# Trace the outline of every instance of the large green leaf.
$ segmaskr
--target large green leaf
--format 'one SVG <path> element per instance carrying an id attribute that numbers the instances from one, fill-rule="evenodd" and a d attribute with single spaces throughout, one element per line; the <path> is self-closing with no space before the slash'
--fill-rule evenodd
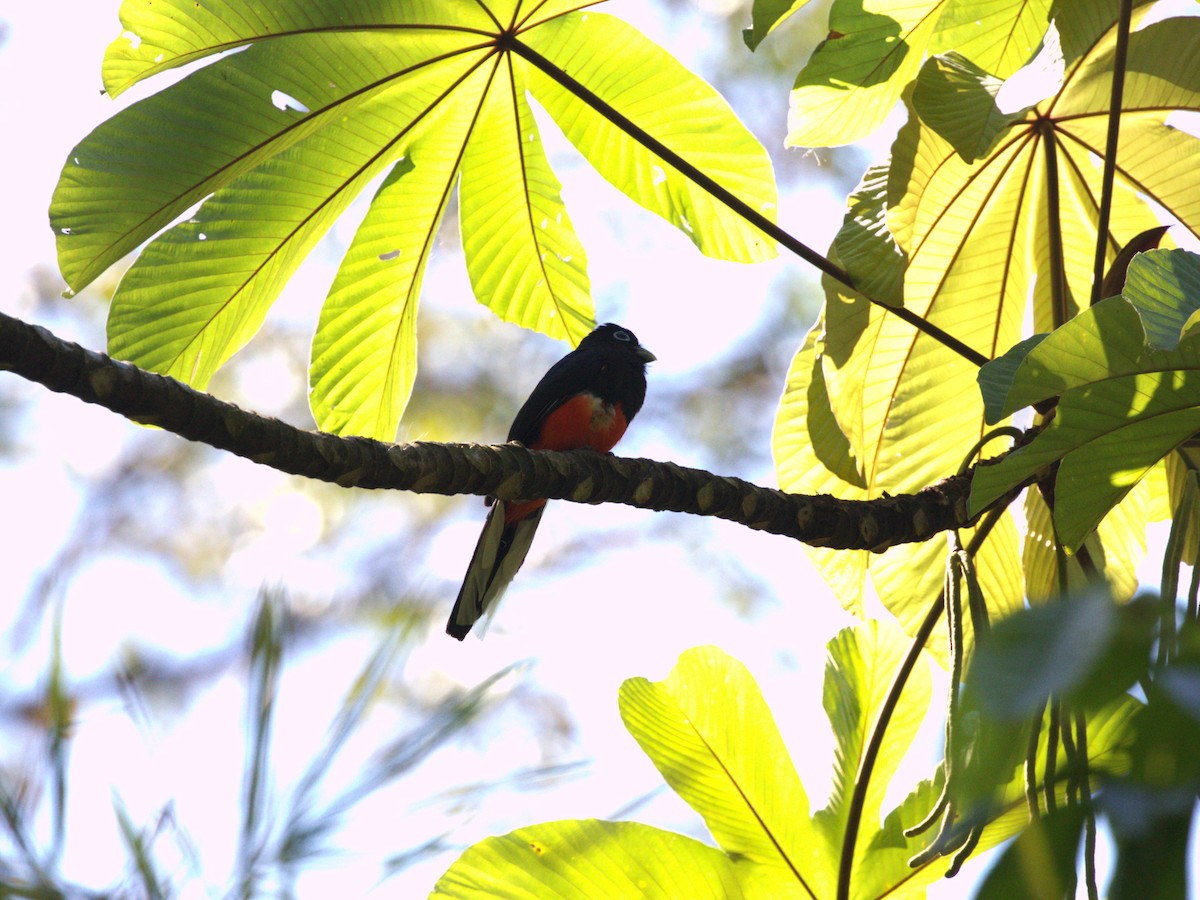
<path id="1" fill-rule="evenodd" d="M 300 33 L 344 29 L 420 28 L 421 24 L 438 22 L 437 0 L 383 0 L 369 4 L 315 3 L 310 0 L 214 0 L 201 5 L 191 0 L 123 0 L 119 13 L 124 32 L 111 43 L 102 62 L 105 90 L 114 97 L 138 82 L 162 72 L 258 40 L 287 40 Z M 485 35 L 496 26 L 483 4 L 456 4 L 453 20 L 442 27 Z M 512 5 L 503 1 L 491 5 L 497 9 Z"/>
<path id="2" fill-rule="evenodd" d="M 526 96 L 525 85 L 513 69 L 510 58 L 501 63 L 480 110 L 463 162 L 460 208 L 460 220 L 468 271 L 476 297 L 490 297 L 494 308 L 507 320 L 533 322 L 536 329 L 548 333 L 565 331 L 574 345 L 592 328 L 592 310 L 584 249 L 573 229 L 560 195 L 560 186 L 549 166 Z"/>
<path id="3" fill-rule="evenodd" d="M 698 897 L 825 898 L 833 895 L 854 785 L 867 744 L 909 642 L 894 624 L 874 622 L 842 632 L 828 644 L 824 703 L 837 739 L 833 789 L 827 806 L 810 819 L 807 797 L 758 688 L 744 666 L 712 647 L 688 650 L 663 682 L 632 678 L 621 687 L 619 702 L 623 722 L 672 787 L 702 816 L 724 853 L 690 839 L 632 823 L 573 821 L 546 823 L 480 842 L 466 851 L 436 885 L 434 897 Z M 908 861 L 930 838 L 904 836 L 903 830 L 926 816 L 940 794 L 940 777 L 920 783 L 884 818 L 883 801 L 915 733 L 931 704 L 928 668 L 920 663 L 913 671 L 892 713 L 861 812 L 849 896 L 857 899 L 918 896 L 945 871 L 935 858 L 913 868 Z M 1140 704 L 1124 696 L 1090 713 L 1088 725 L 1089 764 L 1094 772 L 1119 775 L 1129 770 L 1130 721 Z M 1026 822 L 1021 771 L 989 772 L 1000 791 L 977 849 L 982 851 L 1017 833 Z M 1059 778 L 1066 771 L 1060 746 Z"/>
<path id="4" fill-rule="evenodd" d="M 957 470 L 963 452 L 983 435 L 982 417 L 971 396 L 975 368 L 937 341 L 880 307 L 827 281 L 823 363 L 836 420 L 849 437 L 870 496 L 916 490 Z M 851 210 L 835 243 L 839 258 L 857 282 L 897 285 L 912 272 L 912 261 L 893 242 L 886 225 L 888 187 L 880 170 L 871 170 L 851 202 Z M 980 344 L 967 311 L 949 304 L 920 311 L 935 324 L 972 343 Z M 998 349 L 1009 332 L 1015 335 L 1019 323 L 1005 322 L 1005 327 L 989 337 Z M 872 242 L 866 235 L 880 235 Z"/>
<path id="5" fill-rule="evenodd" d="M 1194 337 L 1182 341 L 1174 351 L 1148 348 L 1137 312 L 1124 298 L 1111 298 L 1096 305 L 1053 333 L 1026 354 L 1015 374 L 1003 373 L 1008 388 L 991 412 L 1001 416 L 1025 405 L 1059 395 L 1054 417 L 1033 442 L 1011 453 L 998 464 L 977 469 L 972 488 L 972 508 L 980 509 L 1051 464 L 1058 463 L 1054 520 L 1057 536 L 1069 549 L 1078 546 L 1108 512 L 1161 458 L 1200 429 L 1200 343 Z"/>
<path id="6" fill-rule="evenodd" d="M 75 290 L 189 212 L 145 249 L 118 289 L 109 323 L 110 352 L 200 386 L 255 333 L 285 283 L 320 237 L 370 182 L 383 182 L 335 281 L 314 340 L 312 406 L 320 427 L 391 438 L 414 381 L 416 300 L 434 236 L 460 173 L 463 245 L 477 298 L 507 320 L 577 343 L 593 322 L 585 258 L 543 151 L 527 97 L 531 91 L 604 175 L 643 206 L 665 217 L 708 255 L 751 262 L 774 254 L 773 244 L 639 144 L 638 139 L 660 140 L 755 207 L 773 216 L 777 197 L 767 154 L 714 91 L 630 27 L 608 16 L 579 12 L 591 2 L 505 0 L 477 3 L 222 0 L 204 5 L 178 0 L 127 0 L 120 11 L 125 29 L 105 55 L 105 83 L 112 94 L 172 67 L 209 61 L 164 90 L 115 115 L 72 150 L 50 206 L 63 274 Z M 634 124 L 627 135 L 603 117 L 613 112 Z"/>
<path id="7" fill-rule="evenodd" d="M 722 852 L 693 839 L 638 823 L 583 820 L 544 823 L 483 840 L 469 848 L 436 883 L 431 898 L 529 898 L 638 898 L 740 898 L 746 896 L 735 863 Z"/>
<path id="8" fill-rule="evenodd" d="M 390 441 L 411 391 L 416 372 L 416 317 L 421 281 L 466 142 L 473 109 L 465 103 L 443 115 L 438 128 L 426 131 L 409 147 L 407 156 L 392 168 L 374 198 L 339 269 L 323 308 L 312 346 L 310 405 L 321 428 L 336 433 L 359 434 Z"/>
<path id="9" fill-rule="evenodd" d="M 783 491 L 831 494 L 846 499 L 866 499 L 866 491 L 856 467 L 852 448 L 833 415 L 821 362 L 820 351 L 824 322 L 823 315 L 813 326 L 791 364 L 775 421 L 772 443 L 779 486 Z M 804 549 L 817 565 L 841 604 L 855 615 L 863 616 L 863 588 L 870 554 L 865 551 L 844 551 L 813 547 L 805 544 Z"/>
<path id="10" fill-rule="evenodd" d="M 687 650 L 666 680 L 654 683 L 640 677 L 625 681 L 618 697 L 623 722 L 672 788 L 702 816 L 715 839 L 726 852 L 779 871 L 811 897 L 823 896 L 829 883 L 829 852 L 808 819 L 808 799 L 766 704 L 747 669 L 714 647 Z"/>
<path id="11" fill-rule="evenodd" d="M 938 21 L 929 4 L 901 4 L 885 0 L 834 0 L 829 15 L 829 37 L 819 45 L 795 80 L 789 105 L 787 146 L 832 146 L 849 143 L 864 137 L 881 124 L 894 107 L 906 85 L 916 76 Z"/>
<path id="12" fill-rule="evenodd" d="M 1093 159 L 1103 155 L 1110 97 L 1116 2 L 1063 2 L 1057 21 L 1062 36 L 1062 87 L 1014 120 L 1009 110 L 1007 129 L 989 137 L 996 118 L 982 117 L 977 145 L 992 149 L 970 163 L 962 157 L 963 136 L 951 143 L 943 135 L 956 111 L 946 102 L 960 96 L 963 121 L 979 115 L 980 104 L 993 90 L 987 73 L 976 73 L 977 88 L 970 90 L 970 72 L 957 71 L 957 93 L 945 92 L 925 111 L 939 127 L 912 116 L 893 149 L 889 226 L 909 260 L 903 302 L 991 357 L 1015 343 L 1011 329 L 1024 319 L 1030 283 L 1034 283 L 1034 328 L 1047 332 L 1071 316 L 1090 293 L 1101 174 Z M 1188 57 L 1200 34 L 1200 22 L 1189 18 L 1151 25 L 1131 36 L 1112 220 L 1107 238 L 1109 262 L 1128 241 L 1156 222 L 1142 195 L 1149 195 L 1196 233 L 1200 233 L 1200 206 L 1195 202 L 1200 176 L 1183 161 L 1196 151 L 1196 141 L 1164 124 L 1169 110 L 1200 107 L 1200 77 L 1189 67 L 1170 68 L 1165 60 Z M 1051 232 L 1061 234 L 1066 293 L 1060 304 L 1050 295 Z M 1059 222 L 1050 223 L 1045 211 L 1050 180 L 1058 187 Z M 938 310 L 947 304 L 957 311 L 944 323 Z M 1026 75 L 1019 71 L 999 92 Z M 927 63 L 931 79 L 940 62 Z M 1005 336 L 999 343 L 988 339 L 999 332 Z"/>
<path id="13" fill-rule="evenodd" d="M 430 48 L 398 58 L 380 46 L 366 68 L 395 85 L 369 101 L 355 101 L 355 115 L 331 117 L 283 152 L 277 153 L 217 191 L 190 219 L 167 231 L 145 249 L 125 275 L 114 297 L 108 325 L 110 353 L 203 388 L 220 366 L 257 331 L 284 284 L 318 240 L 364 187 L 410 149 L 446 90 L 457 84 L 461 90 L 480 91 L 486 73 L 457 56 L 435 65 L 419 64 Z M 333 64 L 308 64 L 307 58 L 325 59 L 365 49 L 343 47 L 343 41 L 317 35 L 303 54 L 289 52 L 283 44 L 257 44 L 227 60 L 255 78 L 286 71 L 290 61 L 309 70 L 304 91 L 295 87 L 300 78 L 280 79 L 312 106 L 314 94 L 340 76 Z M 193 100 L 205 105 L 204 84 L 192 85 L 195 78 L 220 82 L 230 66 L 214 65 L 143 103 L 167 102 L 176 91 L 198 91 Z M 144 224 L 131 221 L 130 202 L 125 216 L 112 216 L 109 231 L 123 233 L 116 247 L 141 235 Z M 113 125 L 134 112 L 133 127 L 153 127 L 153 120 L 142 121 L 138 104 L 108 122 Z M 408 77 L 394 78 L 386 74 L 406 66 L 418 66 Z M 78 193 L 89 205 L 99 203 L 86 188 Z M 115 141 L 151 137 L 125 134 Z M 278 56 L 264 65 L 259 56 Z M 270 105 L 264 97 L 256 105 Z"/>
<path id="14" fill-rule="evenodd" d="M 881 125 L 918 72 L 928 53 L 953 49 L 977 69 L 1005 79 L 1031 59 L 1047 29 L 1050 0 L 1016 3 L 1005 0 L 929 0 L 923 3 L 900 3 L 893 0 L 834 0 L 829 13 L 829 37 L 819 45 L 797 77 L 790 97 L 788 146 L 831 146 L 859 140 Z M 752 48 L 776 26 L 778 17 L 786 12 L 776 3 L 755 3 L 754 28 L 746 34 Z"/>
<path id="15" fill-rule="evenodd" d="M 1025 109 L 1002 108 L 1000 96 L 1006 84 L 956 51 L 933 58 L 921 68 L 913 95 L 913 106 L 921 119 L 952 145 L 962 159 L 969 164 L 987 155 L 1010 126 L 1025 115 Z M 1048 78 L 1041 81 L 1047 93 L 1054 89 L 1054 81 Z M 1026 108 L 1044 97 L 1044 93 L 1023 104 Z"/>
<path id="16" fill-rule="evenodd" d="M 950 0 L 937 5 L 937 25 L 930 49 L 935 52 L 954 50 L 982 69 L 1000 78 L 1006 78 L 1026 64 L 1035 53 L 1046 32 L 1052 6 L 1051 0 L 1027 0 L 1018 4 L 1007 0 Z"/>

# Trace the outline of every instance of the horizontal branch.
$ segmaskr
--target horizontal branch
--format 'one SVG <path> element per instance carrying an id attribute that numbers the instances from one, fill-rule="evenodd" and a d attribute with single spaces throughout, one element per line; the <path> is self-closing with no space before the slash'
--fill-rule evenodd
<path id="1" fill-rule="evenodd" d="M 667 462 L 602 455 L 591 451 L 532 451 L 516 443 L 496 446 L 426 442 L 390 444 L 356 436 L 344 437 L 296 428 L 276 419 L 249 412 L 178 382 L 64 341 L 45 329 L 0 313 L 0 367 L 55 391 L 97 404 L 132 420 L 157 427 L 285 472 L 353 488 L 402 490 L 421 493 L 493 495 L 505 500 L 547 498 L 594 504 L 612 502 L 648 509 L 717 517 L 821 547 L 881 551 L 893 545 L 921 541 L 938 532 L 967 525 L 968 477 L 958 475 L 914 494 L 863 501 L 840 500 L 826 495 L 795 495 Z"/>

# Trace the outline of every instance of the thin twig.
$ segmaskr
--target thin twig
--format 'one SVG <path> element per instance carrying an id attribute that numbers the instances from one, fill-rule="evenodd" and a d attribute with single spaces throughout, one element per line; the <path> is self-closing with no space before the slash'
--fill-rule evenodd
<path id="1" fill-rule="evenodd" d="M 1040 817 L 1040 811 L 1038 793 L 1037 763 L 1038 757 L 1039 741 L 1045 709 L 1044 704 L 1032 718 L 1025 757 L 1024 770 L 1024 790 L 1029 816 L 1031 821 Z"/>
<path id="2" fill-rule="evenodd" d="M 1076 737 L 1076 747 L 1083 764 L 1080 774 L 1081 794 L 1081 802 L 1085 815 L 1085 844 L 1084 855 L 1085 877 L 1088 900 L 1098 900 L 1098 892 L 1095 862 L 1096 838 L 1096 820 L 1090 787 L 1087 734 L 1087 723 L 1085 715 L 1081 710 L 1075 713 Z"/>
<path id="3" fill-rule="evenodd" d="M 1108 239 L 1108 228 L 1111 214 L 1123 95 L 1132 11 L 1132 0 L 1120 0 L 1118 16 L 1107 132 L 1102 174 L 1101 200 L 1098 217 L 1091 297 L 1091 305 L 1103 299 L 1101 289 L 1104 281 Z"/>
<path id="4" fill-rule="evenodd" d="M 1056 138 L 1054 126 L 1050 118 L 1038 118 L 1037 129 L 1043 143 L 1046 171 L 1046 215 L 1050 257 L 1049 267 L 1051 295 L 1052 325 L 1056 330 L 1068 320 L 1067 297 L 1068 286 L 1066 282 L 1061 218 Z"/>
<path id="5" fill-rule="evenodd" d="M 904 688 L 920 654 L 943 612 L 945 599 L 941 591 L 914 636 L 908 652 L 897 671 L 873 727 L 857 771 L 847 814 L 840 857 L 836 900 L 849 900 L 855 848 L 869 784 L 886 731 Z M 975 554 L 1004 512 L 1004 507 L 995 507 L 989 511 L 981 521 L 968 544 L 967 552 Z"/>
<path id="6" fill-rule="evenodd" d="M 1043 795 L 1047 812 L 1052 815 L 1057 809 L 1057 802 L 1056 791 L 1058 743 L 1061 721 L 1061 708 L 1059 700 L 1052 696 L 1049 705 L 1049 719 L 1047 727 L 1047 743 L 1043 781 Z"/>
<path id="7" fill-rule="evenodd" d="M 514 52 L 609 121 L 746 221 L 819 270 L 852 289 L 857 290 L 849 273 L 806 245 L 643 129 L 584 85 L 513 35 L 501 37 L 497 44 L 500 48 Z M 901 306 L 893 306 L 868 297 L 869 301 L 883 308 L 976 365 L 981 366 L 989 361 L 987 357 L 915 313 Z"/>

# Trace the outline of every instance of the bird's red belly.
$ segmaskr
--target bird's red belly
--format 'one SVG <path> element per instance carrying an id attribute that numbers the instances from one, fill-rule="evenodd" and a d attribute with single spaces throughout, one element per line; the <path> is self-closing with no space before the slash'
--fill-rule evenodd
<path id="1" fill-rule="evenodd" d="M 535 449 L 569 450 L 589 447 L 599 452 L 609 452 L 624 434 L 628 423 L 619 403 L 607 406 L 591 394 L 580 394 L 557 407 L 544 421 L 537 437 L 530 446 Z"/>
<path id="2" fill-rule="evenodd" d="M 580 394 L 557 407 L 543 422 L 537 438 L 529 445 L 532 449 L 569 450 L 587 447 L 603 453 L 610 451 L 625 433 L 628 423 L 619 403 L 608 407 L 591 394 Z M 506 504 L 505 517 L 506 524 L 511 524 L 522 519 L 545 504 L 544 498 L 532 501 Z"/>

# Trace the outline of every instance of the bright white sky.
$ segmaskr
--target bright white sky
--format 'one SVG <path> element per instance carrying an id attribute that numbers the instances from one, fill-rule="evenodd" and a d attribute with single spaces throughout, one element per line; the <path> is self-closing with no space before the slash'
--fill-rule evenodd
<path id="1" fill-rule="evenodd" d="M 464 822 L 427 798 L 467 782 L 486 781 L 541 762 L 527 729 L 498 725 L 486 746 L 453 745 L 423 766 L 404 796 L 365 806 L 340 839 L 367 860 L 460 825 L 453 838 L 464 843 L 523 824 L 560 818 L 604 817 L 662 782 L 616 717 L 616 688 L 629 676 L 663 677 L 687 647 L 713 642 L 748 663 L 762 686 L 817 808 L 827 790 L 833 750 L 818 700 L 825 642 L 847 620 L 791 542 L 717 524 L 720 540 L 741 554 L 783 600 L 750 620 L 712 599 L 713 588 L 679 550 L 614 550 L 605 564 L 628 572 L 630 591 L 589 602 L 589 569 L 568 580 L 537 576 L 537 560 L 574 534 L 648 522 L 650 514 L 622 507 L 591 508 L 560 504 L 548 514 L 531 559 L 486 640 L 458 644 L 436 632 L 410 659 L 405 678 L 428 695 L 447 684 L 473 684 L 515 660 L 537 660 L 528 678 L 559 690 L 579 727 L 573 758 L 592 761 L 587 776 L 542 793 L 503 792 Z M 202 695 L 184 717 L 142 733 L 119 706 L 95 711 L 80 727 L 73 751 L 67 873 L 97 887 L 118 875 L 112 795 L 118 791 L 136 822 L 147 821 L 173 796 L 175 816 L 189 829 L 213 885 L 230 869 L 242 760 L 243 677 L 236 672 Z M 0 61 L 0 120 L 7 122 L 4 232 L 0 247 L 6 311 L 28 314 L 27 274 L 34 266 L 54 266 L 54 246 L 45 211 L 63 158 L 90 127 L 147 92 L 139 88 L 116 104 L 100 94 L 100 62 L 106 44 L 120 32 L 114 0 L 70 0 L 54 4 L 10 3 Z M 102 670 L 131 633 L 183 652 L 223 643 L 260 586 L 299 576 L 337 601 L 339 571 L 303 559 L 321 529 L 320 509 L 265 468 L 232 462 L 216 479 L 214 503 L 258 498 L 267 528 L 230 563 L 225 599 L 186 597 L 168 575 L 131 558 L 104 557 L 65 589 L 67 662 L 75 676 Z M 685 241 L 644 214 L 621 211 L 640 230 L 634 243 L 612 226 L 612 192 L 578 164 L 563 172 L 568 202 L 587 248 L 601 319 L 623 317 L 657 356 L 645 418 L 653 417 L 653 380 L 688 375 L 750 328 L 774 280 L 801 272 L 790 260 L 751 268 L 704 261 Z M 38 404 L 28 439 L 46 454 L 23 470 L 0 469 L 0 494 L 27 513 L 21 535 L 5 536 L 9 559 L 0 575 L 0 615 L 6 620 L 74 520 L 78 495 L 72 473 L 96 472 L 119 451 L 132 426 L 113 416 L 29 387 Z M 285 783 L 309 757 L 372 643 L 349 637 L 329 653 L 297 661 L 283 686 L 278 735 L 280 783 Z M 841 201 L 820 187 L 781 202 L 783 223 L 812 246 L 826 247 L 841 218 Z M 701 16 L 671 32 L 647 4 L 620 2 L 608 10 L 631 19 L 693 68 L 707 38 Z M 452 580 L 465 564 L 479 524 L 471 519 L 444 531 L 427 562 L 429 578 Z M 339 862 L 327 875 L 317 871 L 302 883 L 306 896 L 358 896 L 375 887 L 377 869 Z M 431 272 L 425 300 L 473 309 L 460 268 L 453 260 Z M 383 896 L 421 896 L 453 859 L 453 853 L 424 863 L 378 888 Z M 697 834 L 698 818 L 665 790 L 635 818 Z M 621 452 L 693 463 L 682 450 L 634 427 Z M 44 656 L 9 660 L 2 674 L 29 683 L 42 669 Z M 913 768 L 901 777 L 923 776 L 933 759 L 939 725 L 932 721 Z M 562 614 L 564 597 L 594 610 L 585 620 Z M 968 878 L 937 887 L 939 897 L 964 895 Z M 721 328 L 679 330 L 680 321 L 722 321 Z M 394 723 L 376 723 L 378 744 L 393 736 Z M 745 308 L 729 318 L 730 296 L 744 298 Z M 769 483 L 770 472 L 736 473 Z M 359 760 L 351 759 L 341 773 L 349 781 Z M 94 346 L 98 336 L 64 334 Z"/>

